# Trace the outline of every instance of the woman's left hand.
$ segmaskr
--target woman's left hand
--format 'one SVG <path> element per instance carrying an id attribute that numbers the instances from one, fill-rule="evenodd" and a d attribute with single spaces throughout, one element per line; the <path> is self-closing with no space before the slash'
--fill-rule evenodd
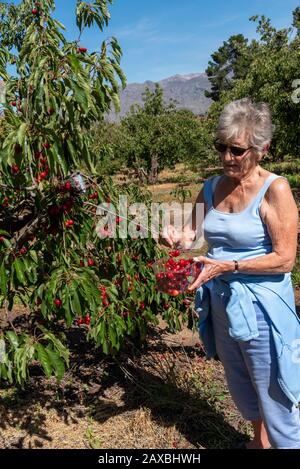
<path id="1" fill-rule="evenodd" d="M 217 261 L 213 259 L 208 258 L 204 256 L 196 257 L 195 256 L 194 261 L 199 262 L 203 264 L 203 268 L 201 272 L 197 278 L 188 288 L 189 292 L 190 291 L 194 290 L 207 282 L 220 275 L 230 271 L 230 266 L 228 261 Z"/>

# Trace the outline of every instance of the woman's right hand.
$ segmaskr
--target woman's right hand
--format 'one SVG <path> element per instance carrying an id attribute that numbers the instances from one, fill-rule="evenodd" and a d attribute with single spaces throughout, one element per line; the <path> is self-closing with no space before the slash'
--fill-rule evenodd
<path id="1" fill-rule="evenodd" d="M 168 246 L 173 247 L 175 246 L 182 249 L 189 249 L 192 245 L 194 241 L 196 235 L 195 231 L 186 226 L 180 233 L 173 225 L 166 225 L 162 231 L 161 238 L 162 242 Z"/>
<path id="2" fill-rule="evenodd" d="M 177 244 L 181 242 L 181 238 L 180 234 L 173 225 L 166 225 L 163 229 L 161 233 L 161 242 L 166 245 L 170 247 L 172 247 Z"/>

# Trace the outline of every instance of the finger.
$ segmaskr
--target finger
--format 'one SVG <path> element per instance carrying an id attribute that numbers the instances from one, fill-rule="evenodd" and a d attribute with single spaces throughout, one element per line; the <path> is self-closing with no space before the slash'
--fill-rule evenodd
<path id="1" fill-rule="evenodd" d="M 188 288 L 189 291 L 192 291 L 200 286 L 207 281 L 208 281 L 208 279 L 207 275 L 200 274 L 197 278 Z"/>
<path id="2" fill-rule="evenodd" d="M 163 241 L 170 246 L 173 246 L 173 241 L 170 236 L 166 233 L 162 233 L 160 237 L 162 241 Z"/>
<path id="3" fill-rule="evenodd" d="M 207 261 L 207 258 L 204 256 L 196 256 L 198 257 L 193 257 L 193 260 L 196 262 L 200 262 L 205 263 L 203 262 Z"/>

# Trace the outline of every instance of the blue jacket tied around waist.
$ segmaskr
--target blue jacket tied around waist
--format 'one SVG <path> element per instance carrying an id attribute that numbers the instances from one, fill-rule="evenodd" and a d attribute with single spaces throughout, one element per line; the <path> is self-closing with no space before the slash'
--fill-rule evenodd
<path id="1" fill-rule="evenodd" d="M 278 360 L 278 381 L 283 391 L 292 402 L 297 405 L 300 400 L 300 320 L 296 314 L 293 290 L 289 272 L 288 274 L 265 275 L 227 274 L 213 279 L 198 289 L 196 293 L 196 310 L 199 316 L 199 331 L 208 359 L 216 356 L 216 349 L 212 324 L 210 302 L 210 294 L 217 294 L 228 298 L 226 310 L 228 315 L 230 336 L 235 340 L 248 341 L 258 336 L 257 324 L 253 301 L 257 301 L 270 318 L 270 325 Z"/>

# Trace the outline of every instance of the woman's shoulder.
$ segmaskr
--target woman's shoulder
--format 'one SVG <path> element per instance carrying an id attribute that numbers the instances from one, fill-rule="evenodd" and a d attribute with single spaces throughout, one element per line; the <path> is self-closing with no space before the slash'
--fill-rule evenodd
<path id="1" fill-rule="evenodd" d="M 288 179 L 284 176 L 271 172 L 267 171 L 267 175 L 265 179 L 265 180 L 270 182 L 269 186 L 269 190 L 277 190 L 277 188 L 285 188 L 289 187 L 289 183 Z"/>
<path id="2" fill-rule="evenodd" d="M 269 172 L 269 176 L 265 180 L 268 181 L 264 199 L 268 202 L 272 201 L 276 202 L 283 197 L 288 194 L 290 196 L 292 193 L 290 185 L 288 179 L 284 176 Z"/>
<path id="3" fill-rule="evenodd" d="M 271 192 L 275 189 L 283 187 L 289 187 L 289 183 L 286 177 L 264 169 L 261 169 L 260 176 L 261 177 L 263 186 L 267 186 L 266 187 L 267 192 Z"/>

